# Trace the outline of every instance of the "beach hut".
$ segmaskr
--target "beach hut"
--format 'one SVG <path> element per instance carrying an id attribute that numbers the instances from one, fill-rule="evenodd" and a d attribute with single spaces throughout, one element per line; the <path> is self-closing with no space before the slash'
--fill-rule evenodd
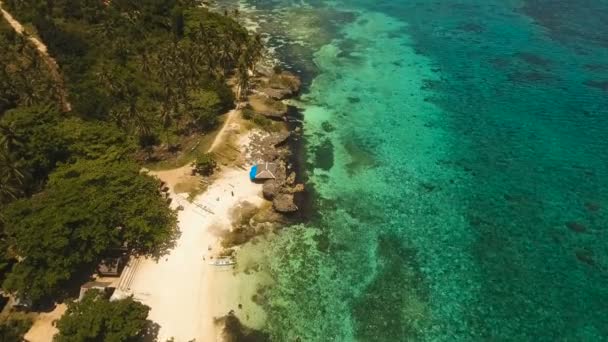
<path id="1" fill-rule="evenodd" d="M 120 269 L 122 265 L 122 257 L 110 257 L 102 260 L 98 267 L 98 273 L 100 276 L 115 277 L 120 276 L 121 271 Z"/>
<path id="2" fill-rule="evenodd" d="M 262 180 L 275 179 L 276 177 L 277 163 L 262 163 L 253 166 L 250 171 L 250 179 L 253 181 L 258 180 Z"/>

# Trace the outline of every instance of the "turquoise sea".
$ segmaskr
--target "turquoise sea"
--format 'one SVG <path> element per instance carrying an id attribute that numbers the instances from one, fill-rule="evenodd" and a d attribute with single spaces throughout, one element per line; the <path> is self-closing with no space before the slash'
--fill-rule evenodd
<path id="1" fill-rule="evenodd" d="M 298 104 L 303 116 L 306 168 L 315 214 L 305 223 L 286 228 L 272 240 L 268 252 L 274 284 L 263 292 L 268 321 L 265 329 L 275 341 L 608 341 L 608 2 L 604 0 L 344 0 L 240 0 L 242 17 L 253 19 L 287 67 L 300 73 L 308 84 Z"/>

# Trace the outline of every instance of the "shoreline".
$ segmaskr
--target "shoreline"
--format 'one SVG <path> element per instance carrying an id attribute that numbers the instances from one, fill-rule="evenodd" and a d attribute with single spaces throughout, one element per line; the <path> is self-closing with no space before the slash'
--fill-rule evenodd
<path id="1" fill-rule="evenodd" d="M 157 260 L 142 258 L 131 260 L 122 276 L 129 280 L 120 284 L 112 298 L 120 298 L 131 295 L 151 308 L 149 319 L 159 325 L 158 339 L 217 341 L 227 340 L 236 319 L 240 329 L 258 331 L 264 328 L 266 317 L 263 307 L 254 301 L 259 290 L 271 284 L 272 280 L 263 272 L 259 271 L 260 253 L 247 246 L 256 243 L 256 236 L 263 236 L 289 222 L 294 215 L 281 215 L 272 208 L 272 201 L 263 195 L 263 183 L 250 181 L 249 166 L 262 162 L 266 152 L 288 165 L 289 172 L 293 171 L 293 151 L 295 139 L 283 138 L 279 144 L 268 143 L 282 134 L 294 134 L 286 116 L 279 132 L 265 132 L 243 117 L 243 107 L 240 103 L 231 111 L 208 151 L 222 157 L 218 160 L 219 170 L 209 179 L 203 192 L 190 198 L 186 197 L 183 189 L 177 189 L 183 184 L 193 184 L 204 180 L 197 176 L 192 176 L 190 164 L 176 169 L 148 172 L 166 184 L 172 207 L 178 211 L 178 227 L 180 234 L 175 247 L 166 255 Z M 208 262 L 228 254 L 236 261 L 236 265 L 214 266 Z M 286 175 L 280 184 L 281 188 L 292 186 L 298 176 L 294 175 L 290 183 Z M 223 152 L 227 148 L 238 151 L 236 158 L 227 158 Z M 239 253 L 245 248 L 244 256 Z"/>
<path id="2" fill-rule="evenodd" d="M 243 118 L 244 106 L 251 102 L 249 97 L 244 103 L 237 103 L 235 108 L 226 113 L 226 119 L 218 129 L 207 152 L 216 154 L 220 166 L 214 175 L 208 179 L 192 175 L 190 163 L 173 169 L 152 170 L 142 169 L 147 173 L 160 179 L 170 189 L 166 194 L 172 208 L 177 210 L 179 236 L 174 247 L 165 255 L 157 259 L 146 257 L 131 258 L 120 277 L 114 279 L 115 290 L 111 299 L 118 299 L 130 296 L 151 308 L 148 317 L 158 332 L 157 340 L 195 341 L 214 341 L 233 340 L 232 335 L 257 334 L 264 330 L 266 318 L 263 304 L 258 301 L 261 291 L 272 284 L 272 280 L 262 267 L 264 255 L 263 245 L 270 234 L 292 223 L 303 220 L 309 215 L 311 199 L 303 185 L 306 181 L 304 151 L 301 135 L 302 126 L 300 109 L 289 104 L 279 121 L 275 115 L 258 112 L 257 115 L 272 121 L 273 130 L 267 131 L 261 129 L 256 121 Z M 249 166 L 267 161 L 264 153 L 251 153 L 257 149 L 266 149 L 273 161 L 284 165 L 277 191 L 294 197 L 296 212 L 280 213 L 273 208 L 273 200 L 266 197 L 263 184 L 249 180 Z M 300 86 L 299 75 L 284 72 L 273 74 L 272 68 L 266 68 L 254 77 L 259 84 L 251 86 L 252 93 L 265 95 L 270 101 L 278 103 L 298 95 Z M 65 304 L 60 304 L 49 314 L 40 314 L 26 335 L 35 340 L 50 341 L 57 330 L 53 324 L 65 312 Z M 288 91 L 277 98 L 271 93 L 267 94 L 257 87 L 264 83 L 267 91 L 277 90 L 268 85 L 273 75 L 288 75 L 298 80 L 298 89 Z M 210 261 L 222 257 L 227 253 L 236 260 L 236 265 L 220 266 L 209 265 Z M 203 183 L 201 192 L 189 197 L 184 188 Z M 245 217 L 250 231 L 242 236 L 237 231 Z M 275 143 L 276 137 L 287 133 L 286 137 Z"/>

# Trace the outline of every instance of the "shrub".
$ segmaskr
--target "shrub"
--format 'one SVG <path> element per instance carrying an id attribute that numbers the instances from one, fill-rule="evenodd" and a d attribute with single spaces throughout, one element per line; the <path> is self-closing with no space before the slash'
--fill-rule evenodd
<path id="1" fill-rule="evenodd" d="M 0 341 L 23 341 L 23 337 L 28 330 L 29 330 L 33 323 L 30 317 L 28 317 L 26 313 L 20 312 L 11 312 L 5 317 L 0 318 Z"/>
<path id="2" fill-rule="evenodd" d="M 91 290 L 86 293 L 81 301 L 70 302 L 66 312 L 57 323 L 58 333 L 53 340 L 57 342 L 80 341 L 133 341 L 146 340 L 148 333 L 147 329 L 148 323 L 147 318 L 150 308 L 130 297 L 121 300 L 111 301 L 103 297 L 99 291 Z"/>
<path id="3" fill-rule="evenodd" d="M 256 114 L 255 113 L 252 108 L 245 108 L 242 112 L 243 118 L 247 120 L 249 120 L 253 119 Z"/>
<path id="4" fill-rule="evenodd" d="M 198 157 L 194 163 L 193 162 L 194 171 L 199 174 L 203 176 L 208 176 L 212 175 L 216 168 L 217 164 L 214 159 L 212 154 L 207 153 Z"/>
<path id="5" fill-rule="evenodd" d="M 272 131 L 273 129 L 273 121 L 265 116 L 259 114 L 254 116 L 252 121 L 257 125 L 263 129 L 267 131 Z"/>

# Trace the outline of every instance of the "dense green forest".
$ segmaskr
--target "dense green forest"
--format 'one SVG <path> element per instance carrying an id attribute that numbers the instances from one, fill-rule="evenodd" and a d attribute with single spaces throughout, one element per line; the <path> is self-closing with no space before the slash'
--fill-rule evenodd
<path id="1" fill-rule="evenodd" d="M 69 303 L 67 311 L 57 323 L 59 333 L 54 337 L 54 341 L 61 342 L 104 341 L 143 341 L 152 340 L 155 336 L 155 325 L 146 319 L 150 308 L 130 298 L 114 301 L 110 301 L 96 290 L 89 290 L 81 301 Z"/>
<path id="2" fill-rule="evenodd" d="M 159 181 L 140 172 L 135 156 L 137 152 L 160 148 L 175 149 L 182 138 L 210 130 L 216 126 L 218 115 L 235 105 L 235 96 L 227 81 L 232 78 L 237 94 L 248 87 L 250 70 L 263 53 L 260 37 L 251 36 L 232 18 L 197 7 L 193 1 L 181 0 L 97 0 L 6 0 L 3 5 L 33 33 L 40 37 L 58 63 L 72 108 L 71 112 L 62 111 L 59 86 L 49 75 L 48 65 L 27 39 L 15 33 L 4 21 L 0 20 L 0 177 L 0 280 L 5 291 L 37 302 L 65 298 L 67 286 L 93 271 L 96 264 L 109 251 L 120 247 L 136 254 L 159 254 L 170 245 L 175 235 L 176 216 L 159 192 Z"/>

